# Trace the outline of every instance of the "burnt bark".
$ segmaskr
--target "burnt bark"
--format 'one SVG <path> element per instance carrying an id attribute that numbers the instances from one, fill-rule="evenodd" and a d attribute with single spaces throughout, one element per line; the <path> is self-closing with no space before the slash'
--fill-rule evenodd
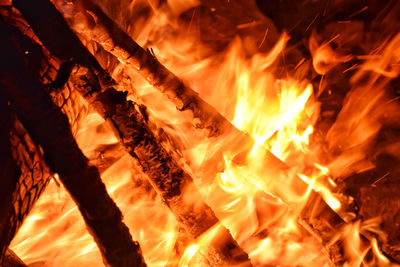
<path id="1" fill-rule="evenodd" d="M 1 30 L 2 34 L 11 38 L 2 43 L 1 55 L 4 60 L 1 64 L 1 85 L 3 94 L 8 96 L 19 117 L 31 135 L 35 143 L 41 145 L 44 151 L 44 159 L 52 171 L 59 174 L 61 180 L 77 204 L 91 233 L 98 245 L 103 255 L 105 263 L 109 266 L 145 266 L 138 243 L 132 241 L 128 228 L 122 223 L 122 215 L 117 206 L 109 196 L 101 180 L 98 170 L 94 167 L 89 165 L 86 157 L 81 152 L 72 135 L 67 118 L 52 101 L 51 97 L 47 93 L 44 87 L 39 81 L 39 77 L 30 71 L 25 54 L 26 48 L 21 40 L 30 40 L 13 28 L 0 21 Z"/>

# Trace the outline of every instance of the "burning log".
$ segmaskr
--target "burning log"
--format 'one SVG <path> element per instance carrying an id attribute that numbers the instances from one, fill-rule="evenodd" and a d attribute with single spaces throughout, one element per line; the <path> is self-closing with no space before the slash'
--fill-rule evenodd
<path id="1" fill-rule="evenodd" d="M 152 85 L 166 95 L 176 105 L 177 109 L 181 111 L 190 110 L 193 114 L 195 128 L 208 129 L 210 137 L 215 137 L 223 134 L 223 130 L 228 129 L 234 129 L 234 127 L 229 121 L 210 105 L 199 97 L 197 93 L 187 86 L 176 76 L 160 63 L 150 50 L 145 50 L 130 37 L 97 6 L 90 1 L 81 1 L 84 9 L 88 10 L 85 27 L 80 27 L 75 24 L 74 30 L 83 35 L 86 39 L 95 41 L 101 45 L 104 49 L 116 57 L 122 62 L 132 66 Z"/>
<path id="2" fill-rule="evenodd" d="M 164 148 L 150 130 L 144 108 L 126 99 L 126 93 L 119 92 L 112 88 L 114 82 L 110 79 L 108 74 L 100 68 L 97 62 L 69 29 L 66 23 L 62 21 L 62 17 L 50 2 L 42 1 L 29 2 L 25 1 L 15 1 L 14 3 L 28 21 L 46 47 L 50 42 L 50 52 L 62 59 L 67 59 L 70 55 L 75 62 L 83 65 L 73 69 L 71 80 L 81 93 L 99 112 L 112 126 L 117 136 L 133 157 L 139 160 L 144 172 L 148 175 L 152 184 L 175 215 L 193 238 L 197 238 L 211 228 L 219 224 L 218 220 L 212 210 L 200 200 L 202 197 L 193 184 L 190 176 Z M 240 248 L 227 229 L 221 227 L 217 239 L 213 241 L 211 247 L 205 249 L 208 261 L 213 265 L 240 264 L 251 265 L 247 254 Z M 56 33 L 64 40 L 63 44 L 54 42 L 52 33 Z M 36 10 L 45 10 L 48 16 L 37 18 Z M 48 27 L 45 31 L 44 24 L 49 25 L 50 21 L 54 27 Z M 63 50 L 58 45 L 63 47 L 68 51 L 63 55 Z M 190 196 L 191 200 L 185 199 L 185 194 Z M 66 155 L 58 155 L 59 160 Z M 63 165 L 58 167 L 63 169 Z"/>
<path id="3" fill-rule="evenodd" d="M 110 266 L 145 266 L 138 244 L 132 241 L 128 228 L 122 222 L 122 215 L 118 208 L 108 195 L 104 185 L 101 181 L 98 171 L 95 167 L 88 165 L 88 161 L 78 147 L 71 133 L 67 119 L 55 105 L 36 76 L 28 69 L 24 55 L 25 48 L 24 44 L 32 41 L 1 21 L 1 30 L 3 34 L 11 38 L 2 44 L 2 56 L 5 60 L 1 63 L 1 80 L 2 92 L 9 97 L 23 123 L 27 128 L 35 142 L 43 147 L 44 153 L 44 159 L 51 169 L 60 175 L 61 180 L 76 202 L 92 235 L 98 244 L 106 263 Z M 25 78 L 20 79 L 21 75 Z"/>

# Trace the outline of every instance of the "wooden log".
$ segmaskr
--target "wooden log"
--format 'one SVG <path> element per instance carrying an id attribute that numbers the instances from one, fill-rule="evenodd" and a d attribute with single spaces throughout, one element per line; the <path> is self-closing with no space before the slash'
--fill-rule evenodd
<path id="1" fill-rule="evenodd" d="M 194 118 L 194 127 L 209 130 L 209 136 L 218 136 L 222 134 L 225 129 L 234 127 L 223 116 L 210 105 L 199 97 L 197 93 L 186 85 L 176 76 L 160 63 L 150 50 L 145 50 L 130 37 L 97 6 L 92 1 L 80 1 L 84 8 L 91 12 L 95 17 L 91 19 L 90 15 L 82 23 L 86 22 L 85 27 L 73 27 L 77 32 L 83 35 L 86 39 L 95 41 L 101 45 L 104 49 L 114 55 L 122 62 L 130 65 L 138 71 L 149 83 L 162 92 L 167 95 L 169 99 L 173 101 L 179 111 L 191 110 Z"/>
<path id="2" fill-rule="evenodd" d="M 29 43 L 30 39 L 24 36 L 13 28 L 0 21 L 0 29 L 3 34 L 11 37 L 1 44 L 1 57 L 4 59 L 0 65 L 1 72 L 0 83 L 3 93 L 8 96 L 18 115 L 30 134 L 35 143 L 41 145 L 44 151 L 44 159 L 52 171 L 59 174 L 61 180 L 78 206 L 91 234 L 92 234 L 102 253 L 104 261 L 107 266 L 145 266 L 141 253 L 139 245 L 132 240 L 128 229 L 122 221 L 122 215 L 117 206 L 109 196 L 96 168 L 89 165 L 86 157 L 82 154 L 73 137 L 66 117 L 54 104 L 37 77 L 29 70 L 25 54 L 26 48 L 21 39 Z"/>
<path id="3" fill-rule="evenodd" d="M 148 127 L 146 115 L 140 112 L 145 109 L 126 99 L 126 93 L 121 93 L 112 88 L 114 82 L 107 73 L 98 68 L 98 64 L 91 65 L 92 59 L 85 58 L 88 52 L 80 42 L 69 47 L 69 42 L 77 42 L 73 33 L 65 30 L 69 29 L 67 24 L 58 20 L 48 21 L 42 17 L 37 19 L 35 11 L 44 10 L 50 15 L 45 18 L 52 18 L 57 15 L 61 16 L 52 4 L 45 0 L 37 1 L 14 1 L 15 5 L 30 24 L 35 32 L 40 32 L 39 36 L 46 36 L 41 41 L 47 48 L 47 43 L 52 41 L 48 33 L 57 33 L 57 37 L 65 40 L 63 47 L 71 50 L 60 57 L 65 59 L 69 55 L 73 55 L 72 60 L 87 67 L 78 67 L 73 71 L 72 82 L 86 99 L 96 107 L 99 112 L 110 123 L 123 144 L 134 158 L 138 159 L 144 171 L 148 176 L 152 184 L 178 219 L 193 238 L 197 238 L 219 222 L 212 210 L 201 201 L 202 197 L 193 184 L 190 175 L 182 169 L 175 159 L 168 154 Z M 246 266 L 250 264 L 247 254 L 240 248 L 227 229 L 223 228 L 209 247 L 205 248 L 206 257 L 212 265 L 223 265 L 242 264 Z M 53 43 L 49 46 L 59 54 L 61 49 L 54 49 L 58 45 Z M 43 25 L 53 25 L 52 29 L 43 30 Z M 185 198 L 190 194 L 190 199 Z M 64 30 L 56 30 L 61 27 Z"/>
<path id="4" fill-rule="evenodd" d="M 8 266 L 11 264 L 17 266 L 13 256 L 6 249 L 36 201 L 44 190 L 51 178 L 51 174 L 49 169 L 44 162 L 40 148 L 36 146 L 23 126 L 19 121 L 9 102 L 9 98 L 2 92 L 0 94 L 0 123 L 2 127 L 0 131 L 0 229 L 0 265 Z M 7 16 L 9 9 L 3 8 L 0 11 L 0 15 L 12 20 L 13 18 Z M 30 55 L 29 55 L 31 63 L 36 60 Z"/>

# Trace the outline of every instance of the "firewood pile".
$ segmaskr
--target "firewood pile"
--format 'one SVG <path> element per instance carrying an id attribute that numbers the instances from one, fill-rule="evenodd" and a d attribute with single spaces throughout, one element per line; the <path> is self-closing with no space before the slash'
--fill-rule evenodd
<path id="1" fill-rule="evenodd" d="M 334 184 L 327 193 L 291 166 L 304 159 L 289 157 L 284 161 L 269 151 L 270 147 L 262 145 L 248 131 L 244 131 L 230 119 L 233 112 L 221 112 L 214 99 L 205 97 L 186 79 L 181 78 L 164 65 L 150 42 L 141 45 L 135 32 L 151 14 L 173 14 L 169 1 L 150 1 L 143 3 L 83 0 L 76 1 L 48 0 L 6 0 L 0 2 L 1 59 L 0 68 L 0 119 L 3 126 L 0 130 L 1 177 L 0 182 L 0 266 L 27 266 L 9 247 L 11 242 L 36 202 L 51 180 L 63 185 L 77 206 L 88 231 L 98 246 L 105 266 L 151 266 L 142 243 L 137 241 L 125 220 L 119 203 L 113 199 L 103 182 L 103 172 L 126 155 L 145 178 L 138 183 L 145 194 L 159 198 L 176 220 L 179 233 L 167 266 L 261 266 L 282 264 L 255 259 L 252 245 L 274 234 L 275 222 L 243 238 L 229 227 L 215 203 L 221 201 L 216 195 L 205 193 L 205 188 L 216 186 L 215 178 L 231 165 L 242 167 L 248 164 L 249 155 L 257 154 L 257 171 L 268 177 L 274 177 L 271 181 L 255 180 L 255 203 L 269 207 L 268 201 L 274 202 L 275 208 L 296 216 L 296 233 L 317 243 L 328 264 L 334 266 L 365 264 L 378 265 L 400 262 L 398 219 L 399 215 L 398 178 L 400 156 L 397 150 L 400 111 L 398 101 L 399 88 L 400 36 L 398 32 L 400 5 L 396 0 L 384 4 L 373 0 L 365 7 L 363 1 L 246 1 L 203 1 L 189 4 L 175 17 L 177 24 L 195 27 L 198 45 L 207 48 L 204 53 L 225 53 L 234 41 L 240 40 L 244 57 L 249 58 L 258 53 L 267 53 L 271 62 L 264 62 L 264 69 L 273 68 L 270 75 L 278 79 L 289 77 L 306 77 L 314 90 L 315 97 L 320 103 L 319 116 L 309 142 L 316 147 L 314 156 L 329 168 L 330 174 L 321 178 Z M 190 122 L 185 129 L 196 132 L 214 149 L 206 152 L 203 164 L 194 163 L 185 150 L 188 141 L 173 132 L 179 127 L 162 121 L 133 83 L 140 77 Z M 76 137 L 85 126 L 85 120 L 91 111 L 99 114 L 118 142 L 100 147 L 91 154 L 84 153 Z M 361 224 L 361 229 L 357 236 L 362 256 L 349 255 L 352 239 L 345 239 Z M 161 27 L 151 32 L 155 40 L 174 36 Z M 265 217 L 272 216 L 276 210 L 263 211 L 257 213 L 260 228 Z M 182 263 L 191 247 L 196 249 L 190 263 Z M 372 67 L 366 64 L 382 55 L 389 55 Z M 354 95 L 368 101 L 368 108 Z M 134 28 L 126 18 L 138 22 Z M 348 122 L 347 118 L 358 115 L 358 119 Z M 368 123 L 361 121 L 362 115 L 369 119 Z M 381 91 L 365 89 L 378 87 Z M 362 137 L 364 131 L 371 135 Z"/>

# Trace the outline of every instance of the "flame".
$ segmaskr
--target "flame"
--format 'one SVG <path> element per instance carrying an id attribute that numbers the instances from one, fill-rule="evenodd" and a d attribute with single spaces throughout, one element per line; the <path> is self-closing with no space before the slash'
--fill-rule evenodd
<path id="1" fill-rule="evenodd" d="M 310 37 L 309 44 L 310 51 L 313 57 L 313 67 L 317 73 L 323 75 L 327 73 L 338 64 L 350 61 L 354 57 L 351 55 L 342 55 L 333 49 L 330 45 L 334 40 L 339 38 L 339 35 L 337 35 L 327 42 L 325 42 L 320 45 L 317 40 L 316 34 L 315 33 Z"/>
<path id="2" fill-rule="evenodd" d="M 364 59 L 351 79 L 351 88 L 335 121 L 321 140 L 316 139 L 321 110 L 313 83 L 301 74 L 299 67 L 307 61 L 304 57 L 295 68 L 299 73 L 278 76 L 278 66 L 289 40 L 289 35 L 283 32 L 269 52 L 246 54 L 246 40 L 235 37 L 226 49 L 217 52 L 199 40 L 198 32 L 191 22 L 189 30 L 179 24 L 178 16 L 200 3 L 194 1 L 170 1 L 159 9 L 155 1 L 138 1 L 137 5 L 148 5 L 155 15 L 134 27 L 132 34 L 139 43 L 150 46 L 158 59 L 186 82 L 239 129 L 253 138 L 254 145 L 248 154 L 239 145 L 236 151 L 224 151 L 224 144 L 233 140 L 207 138 L 206 133 L 191 128 L 191 114 L 178 111 L 168 100 L 129 68 L 121 63 L 112 73 L 114 78 L 121 83 L 126 82 L 122 73 L 127 74 L 141 100 L 149 109 L 154 120 L 170 136 L 175 149 L 185 158 L 185 166 L 195 179 L 195 183 L 221 222 L 196 240 L 192 240 L 183 233 L 171 212 L 163 204 L 129 156 L 123 152 L 112 166 L 102 172 L 102 177 L 110 194 L 120 207 L 133 238 L 139 241 L 148 266 L 197 266 L 204 264 L 198 254 L 217 236 L 221 226 L 228 228 L 238 243 L 249 255 L 254 266 L 279 265 L 304 266 L 331 266 L 326 250 L 340 239 L 345 246 L 346 266 L 381 266 L 390 265 L 388 258 L 383 254 L 378 242 L 383 236 L 378 221 L 350 222 L 334 232 L 328 244 L 322 244 L 301 226 L 299 219 L 312 191 L 318 192 L 329 206 L 340 215 L 345 204 L 335 191 L 338 185 L 338 179 L 373 168 L 374 164 L 367 156 L 376 137 L 383 124 L 394 122 L 388 114 L 400 115 L 398 106 L 385 91 L 387 80 L 379 79 L 397 77 L 400 72 L 400 34 L 384 41 L 379 48 L 367 55 L 346 55 L 334 49 L 330 44 L 341 36 L 323 42 L 314 32 L 309 41 L 313 69 L 319 74 L 325 75 L 341 64 L 356 58 Z M 10 247 L 29 264 L 44 262 L 45 266 L 71 265 L 102 266 L 101 257 L 71 199 L 55 178 L 37 203 Z M 80 147 L 89 158 L 98 152 L 97 147 L 116 145 L 117 141 L 102 119 L 95 113 L 90 113 L 75 136 Z M 276 192 L 277 180 L 261 162 L 266 149 L 286 163 L 289 169 L 283 188 Z M 296 179 L 300 179 L 308 185 L 307 191 L 299 193 L 295 186 Z M 375 234 L 366 244 L 363 240 L 371 232 Z M 223 155 L 221 161 L 216 161 L 217 155 Z M 134 12 L 132 5 L 127 12 Z"/>

